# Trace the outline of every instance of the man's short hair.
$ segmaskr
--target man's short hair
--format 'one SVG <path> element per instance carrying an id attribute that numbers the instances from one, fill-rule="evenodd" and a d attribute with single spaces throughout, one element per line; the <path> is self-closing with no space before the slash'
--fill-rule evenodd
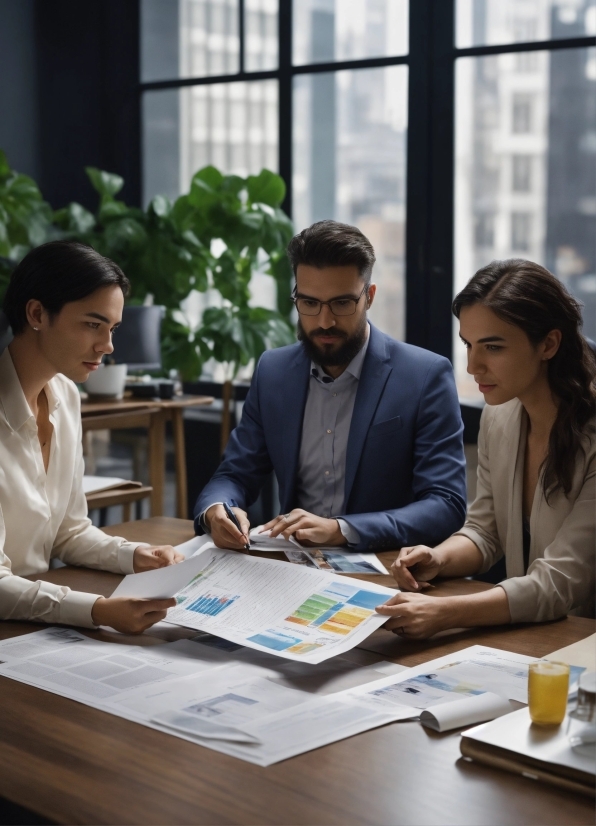
<path id="1" fill-rule="evenodd" d="M 324 220 L 313 224 L 293 237 L 288 246 L 287 252 L 295 277 L 298 265 L 302 264 L 320 269 L 335 266 L 356 266 L 367 287 L 370 284 L 375 257 L 374 249 L 364 234 L 356 227 L 330 220 Z"/>

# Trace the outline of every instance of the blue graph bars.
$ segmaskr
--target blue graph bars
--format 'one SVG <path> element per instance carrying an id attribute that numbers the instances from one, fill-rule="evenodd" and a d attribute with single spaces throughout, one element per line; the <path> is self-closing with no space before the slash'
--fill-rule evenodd
<path id="1" fill-rule="evenodd" d="M 238 595 L 232 596 L 216 596 L 209 594 L 205 594 L 197 599 L 189 605 L 185 606 L 187 610 L 210 616 L 216 616 L 230 606 L 238 599 Z"/>

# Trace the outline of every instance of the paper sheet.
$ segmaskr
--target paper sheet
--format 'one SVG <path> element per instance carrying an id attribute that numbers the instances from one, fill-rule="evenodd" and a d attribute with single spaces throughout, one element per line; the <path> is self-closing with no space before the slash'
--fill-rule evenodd
<path id="1" fill-rule="evenodd" d="M 249 537 L 251 550 L 266 552 L 278 552 L 297 548 L 300 549 L 303 547 L 292 535 L 288 541 L 281 535 L 274 538 L 270 537 L 270 531 L 263 531 L 263 524 L 250 530 Z"/>
<path id="2" fill-rule="evenodd" d="M 482 646 L 474 646 L 413 668 L 404 674 L 384 678 L 374 683 L 347 691 L 350 696 L 356 696 L 377 707 L 407 706 L 420 712 L 438 705 L 455 702 L 470 698 L 476 702 L 475 697 L 490 692 L 506 700 L 514 700 L 525 704 L 527 700 L 528 665 L 536 659 Z"/>
<path id="3" fill-rule="evenodd" d="M 83 478 L 83 491 L 85 494 L 108 490 L 123 485 L 129 485 L 141 487 L 141 483 L 117 477 L 89 476 L 85 475 Z"/>
<path id="4" fill-rule="evenodd" d="M 379 573 L 389 575 L 388 571 L 375 554 L 364 554 L 326 549 L 307 548 L 299 550 L 295 549 L 283 551 L 290 562 L 337 573 L 362 574 L 375 574 Z"/>
<path id="5" fill-rule="evenodd" d="M 26 682 L 54 693 L 62 694 L 85 704 L 95 705 L 104 700 L 121 697 L 141 686 L 148 687 L 178 677 L 201 673 L 212 668 L 222 667 L 226 659 L 216 651 L 194 658 L 194 648 L 163 646 L 147 647 L 106 643 L 90 639 L 72 629 L 48 628 L 41 631 L 0 642 L 0 675 Z"/>
<path id="6" fill-rule="evenodd" d="M 166 622 L 211 633 L 236 643 L 285 658 L 317 664 L 354 647 L 385 622 L 386 618 L 373 610 L 396 592 L 392 589 L 354 579 L 345 579 L 325 572 L 287 564 L 283 562 L 205 547 L 200 553 L 175 566 L 127 576 L 117 588 L 113 596 L 161 597 L 176 596 L 178 605 L 168 612 Z"/>
<path id="7" fill-rule="evenodd" d="M 337 658 L 320 666 L 288 661 L 204 635 L 194 639 L 145 648 L 94 641 L 73 630 L 51 628 L 0 643 L 0 674 L 48 690 L 107 712 L 263 766 L 400 718 L 399 709 L 375 709 L 329 690 L 334 680 L 349 674 L 363 682 L 379 675 L 372 666 L 360 667 Z"/>

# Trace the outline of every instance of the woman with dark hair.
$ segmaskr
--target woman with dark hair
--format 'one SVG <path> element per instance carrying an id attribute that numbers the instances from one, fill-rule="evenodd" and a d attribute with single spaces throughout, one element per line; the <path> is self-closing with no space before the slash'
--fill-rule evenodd
<path id="1" fill-rule="evenodd" d="M 47 582 L 24 579 L 47 571 L 52 557 L 71 564 L 125 573 L 147 570 L 177 562 L 182 558 L 171 546 L 155 547 L 131 543 L 95 528 L 87 517 L 87 506 L 82 487 L 83 466 L 80 397 L 74 382 L 83 382 L 100 365 L 103 356 L 112 352 L 111 334 L 120 322 L 128 281 L 118 266 L 86 245 L 60 240 L 40 246 L 28 254 L 13 271 L 3 306 L 15 337 L 0 357 L 0 618 L 63 623 L 91 627 L 105 624 L 125 633 L 140 632 L 162 618 L 175 601 L 109 598 L 78 592 Z"/>
<path id="2" fill-rule="evenodd" d="M 403 591 L 377 610 L 392 618 L 387 627 L 404 636 L 426 637 L 448 628 L 551 620 L 571 612 L 594 616 L 594 602 L 596 450 L 596 360 L 581 333 L 580 306 L 553 275 L 537 264 L 516 259 L 493 262 L 479 271 L 453 301 L 453 312 L 460 322 L 460 336 L 468 351 L 468 372 L 473 375 L 488 404 L 482 413 L 478 446 L 478 489 L 463 528 L 435 548 L 420 546 L 403 548 L 392 569 L 395 579 Z M 463 577 L 485 572 L 504 555 L 508 577 L 494 588 L 472 595 L 436 599 L 420 593 L 434 577 Z"/>

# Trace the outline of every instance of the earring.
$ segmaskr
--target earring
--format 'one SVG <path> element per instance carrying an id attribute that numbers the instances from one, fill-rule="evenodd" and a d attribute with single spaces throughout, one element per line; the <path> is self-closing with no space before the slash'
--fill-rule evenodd
<path id="1" fill-rule="evenodd" d="M 39 328 L 37 327 L 33 327 L 34 332 L 35 331 L 39 331 Z"/>

